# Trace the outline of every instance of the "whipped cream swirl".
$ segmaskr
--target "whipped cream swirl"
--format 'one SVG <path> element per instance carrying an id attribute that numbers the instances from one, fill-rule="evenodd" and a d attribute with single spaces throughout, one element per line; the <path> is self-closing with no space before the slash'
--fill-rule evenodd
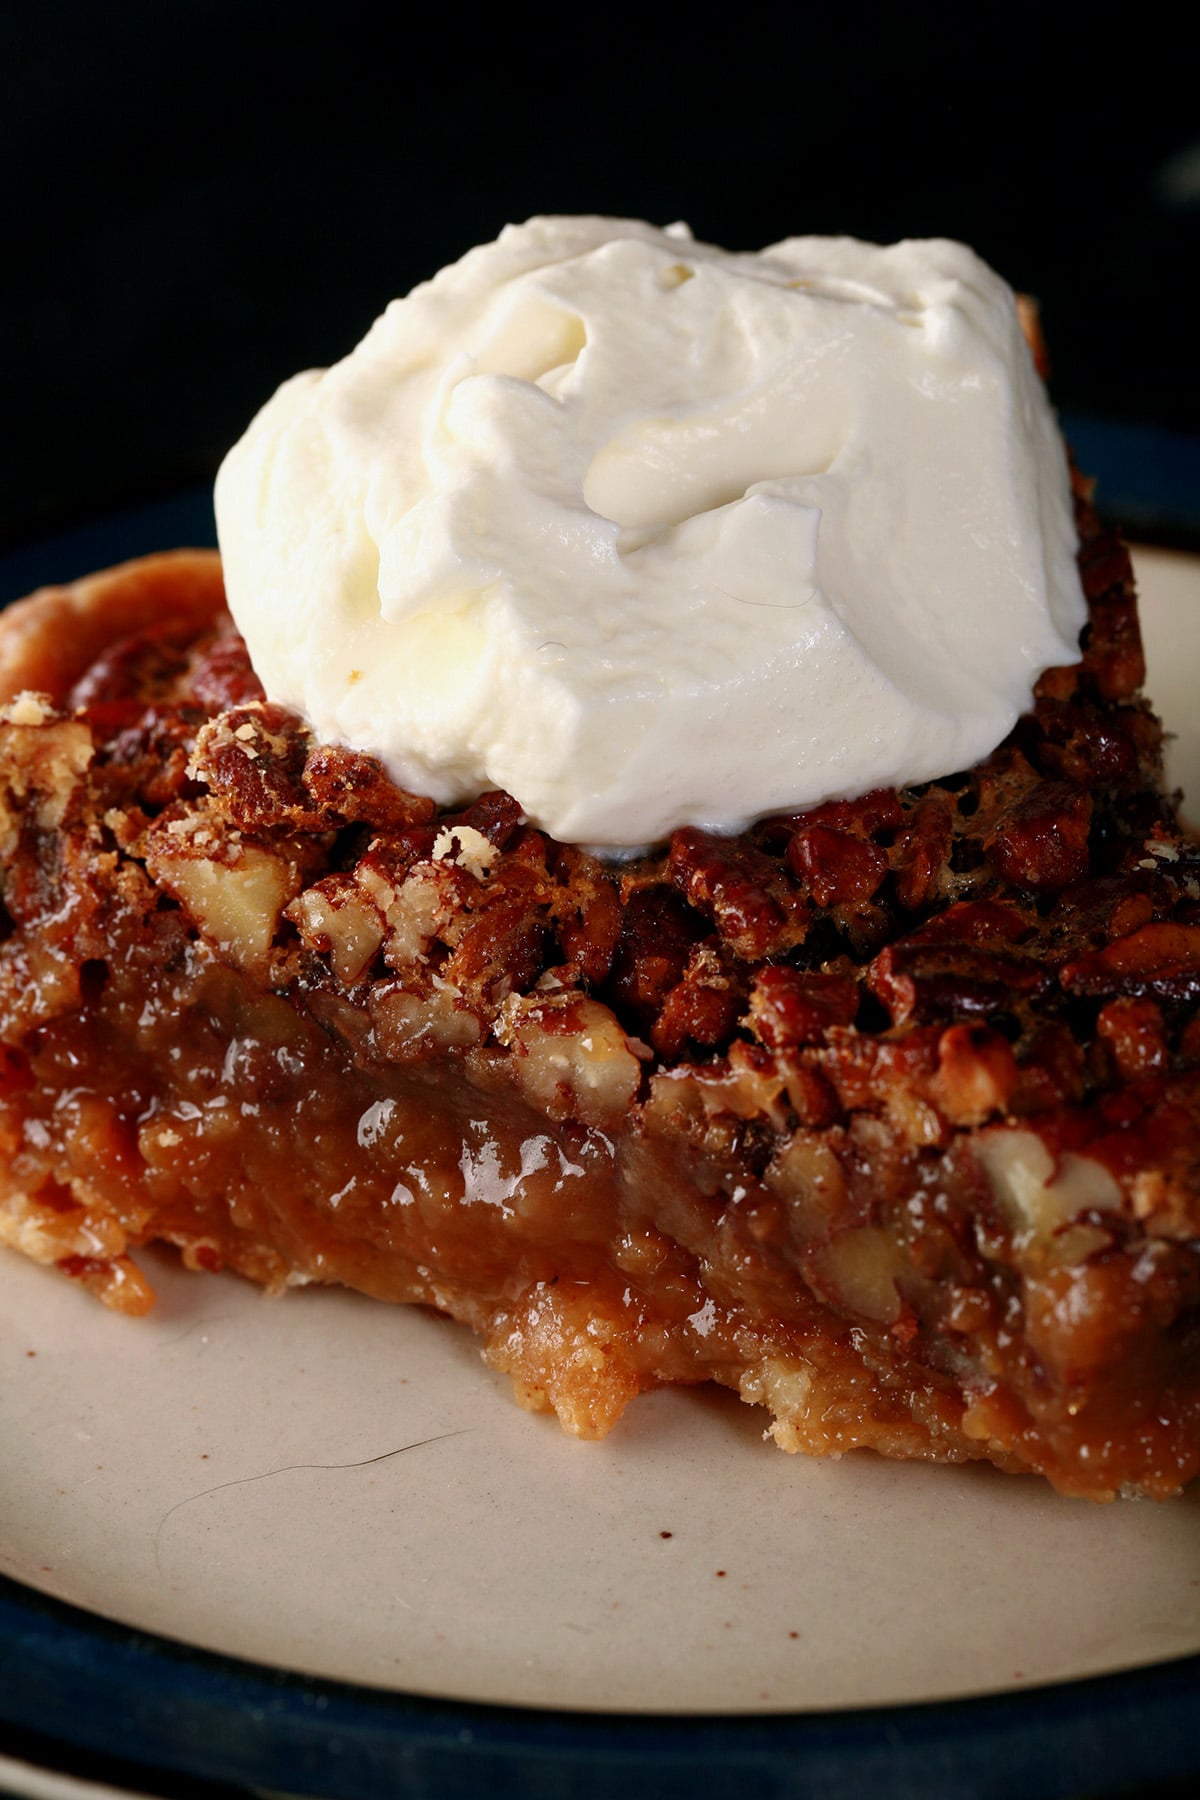
<path id="1" fill-rule="evenodd" d="M 984 757 L 1009 731 L 1044 667 L 1074 659 L 1084 614 L 1065 455 L 1008 287 L 965 246 L 942 240 L 875 246 L 848 239 L 793 238 L 757 254 L 733 254 L 693 241 L 686 229 L 599 218 L 541 218 L 507 231 L 391 305 L 342 363 L 286 382 L 222 464 L 215 497 L 230 603 L 270 697 L 302 711 L 323 737 L 378 754 L 398 783 L 452 804 L 499 785 L 555 837 L 617 851 L 658 842 L 684 822 L 731 832 L 768 813 L 945 775 Z"/>

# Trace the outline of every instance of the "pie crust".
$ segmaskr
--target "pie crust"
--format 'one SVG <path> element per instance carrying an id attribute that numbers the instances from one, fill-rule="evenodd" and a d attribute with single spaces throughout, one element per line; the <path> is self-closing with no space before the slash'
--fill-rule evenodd
<path id="1" fill-rule="evenodd" d="M 225 611 L 216 555 L 178 551 L 35 595 L 0 618 L 0 835 L 4 862 L 0 991 L 0 1239 L 134 1315 L 153 1302 L 136 1248 L 166 1240 L 196 1269 L 232 1268 L 274 1291 L 318 1281 L 435 1307 L 472 1326 L 523 1402 L 585 1438 L 604 1435 L 639 1390 L 715 1379 L 765 1409 L 784 1449 L 994 1463 L 1092 1498 L 1177 1492 L 1200 1468 L 1200 858 L 1160 788 L 1161 728 L 1147 704 L 1129 560 L 1080 491 L 1081 565 L 1091 613 L 1080 664 L 1043 675 L 1031 711 L 985 763 L 946 780 L 770 819 L 729 840 L 684 828 L 663 851 L 618 867 L 546 838 L 499 792 L 452 812 L 395 788 L 372 757 L 316 743 L 300 719 L 265 700 Z"/>

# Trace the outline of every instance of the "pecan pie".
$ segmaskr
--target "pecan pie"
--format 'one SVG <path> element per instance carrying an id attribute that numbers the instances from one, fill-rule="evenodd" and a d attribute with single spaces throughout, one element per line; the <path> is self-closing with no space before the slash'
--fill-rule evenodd
<path id="1" fill-rule="evenodd" d="M 770 819 L 731 839 L 683 828 L 661 852 L 615 867 L 533 829 L 503 792 L 450 812 L 393 785 L 372 757 L 316 743 L 300 718 L 266 701 L 223 606 L 218 560 L 201 552 L 154 558 L 23 602 L 0 623 L 3 940 L 0 944 L 0 1238 L 133 1314 L 153 1299 L 131 1253 L 152 1239 L 177 1245 L 189 1267 L 236 1270 L 273 1290 L 317 1280 L 438 1308 L 473 1327 L 525 1406 L 554 1409 L 569 1432 L 602 1436 L 640 1389 L 714 1379 L 766 1408 L 780 1446 L 819 1453 L 869 1446 L 885 1454 L 1036 1470 L 1071 1495 L 1174 1494 L 1200 1467 L 1200 856 L 1160 789 L 1160 725 L 1139 692 L 1143 670 L 1129 562 L 1080 491 L 1081 563 L 1091 613 L 1080 664 L 1043 675 L 1031 710 L 985 763 L 945 780 Z"/>

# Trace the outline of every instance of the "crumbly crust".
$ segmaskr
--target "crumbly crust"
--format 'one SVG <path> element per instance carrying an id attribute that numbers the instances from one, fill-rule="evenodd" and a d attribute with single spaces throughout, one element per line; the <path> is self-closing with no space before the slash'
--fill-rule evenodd
<path id="1" fill-rule="evenodd" d="M 47 587 L 7 608 L 0 619 L 0 702 L 8 702 L 23 690 L 40 691 L 61 699 L 99 656 L 119 638 L 150 628 L 163 630 L 181 644 L 207 628 L 225 607 L 219 556 L 213 551 L 181 549 L 144 557 L 85 577 L 69 585 Z"/>
<path id="2" fill-rule="evenodd" d="M 1143 671 L 1129 561 L 1078 492 L 1089 615 L 1080 664 L 1043 675 L 1031 711 L 987 762 L 946 780 L 763 821 L 735 839 L 682 829 L 662 852 L 615 868 L 533 830 L 504 793 L 449 812 L 395 787 L 371 757 L 317 743 L 299 719 L 265 700 L 221 605 L 217 558 L 200 552 L 150 560 L 27 600 L 0 620 L 0 802 L 6 938 L 0 945 L 0 1237 L 135 1312 L 151 1299 L 130 1252 L 153 1237 L 175 1242 L 193 1267 L 231 1266 L 272 1288 L 318 1279 L 437 1306 L 474 1326 L 527 1405 L 552 1407 L 581 1436 L 606 1432 L 634 1393 L 662 1381 L 720 1380 L 771 1411 L 773 1436 L 787 1449 L 850 1449 L 1038 1469 L 1067 1493 L 1176 1492 L 1200 1467 L 1200 857 L 1160 790 L 1161 727 L 1139 693 Z"/>

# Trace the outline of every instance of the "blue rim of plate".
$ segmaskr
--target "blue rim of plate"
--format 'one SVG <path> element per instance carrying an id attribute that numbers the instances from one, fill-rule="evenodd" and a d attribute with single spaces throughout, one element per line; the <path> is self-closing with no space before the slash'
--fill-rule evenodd
<path id="1" fill-rule="evenodd" d="M 181 1776 L 294 1796 L 349 1800 L 386 1793 L 494 1800 L 613 1795 L 622 1786 L 647 1797 L 704 1796 L 820 1796 L 824 1800 L 938 1800 L 1111 1795 L 1200 1781 L 1200 1655 L 1110 1676 L 990 1697 L 866 1711 L 760 1716 L 609 1715 L 501 1708 L 396 1694 L 317 1679 L 232 1659 L 117 1624 L 0 1576 L 0 1753 L 10 1732 L 18 1748 L 32 1734 L 46 1746 L 136 1772 L 147 1789 Z M 196 489 L 0 557 L 0 601 L 157 548 L 215 543 L 210 492 Z M 1167 507 L 1131 505 L 1121 511 L 1135 530 L 1140 516 L 1167 516 L 1184 532 L 1200 529 L 1200 438 L 1168 443 L 1160 435 L 1151 447 L 1169 472 Z M 1140 429 L 1075 421 L 1071 430 L 1085 468 L 1108 461 L 1144 479 L 1148 442 Z"/>
<path id="2" fill-rule="evenodd" d="M 446 1800 L 480 1796 L 589 1800 L 628 1787 L 641 1796 L 707 1796 L 837 1796 L 839 1800 L 949 1800 L 1028 1793 L 1048 1800 L 1181 1783 L 1200 1777 L 1200 1655 L 1133 1672 L 994 1697 L 866 1711 L 772 1716 L 638 1716 L 522 1710 L 406 1696 L 292 1674 L 206 1652 L 106 1621 L 0 1577 L 0 1722 L 86 1752 L 134 1764 L 149 1784 L 175 1774 L 323 1800 L 355 1800 L 386 1793 L 436 1794 Z"/>

